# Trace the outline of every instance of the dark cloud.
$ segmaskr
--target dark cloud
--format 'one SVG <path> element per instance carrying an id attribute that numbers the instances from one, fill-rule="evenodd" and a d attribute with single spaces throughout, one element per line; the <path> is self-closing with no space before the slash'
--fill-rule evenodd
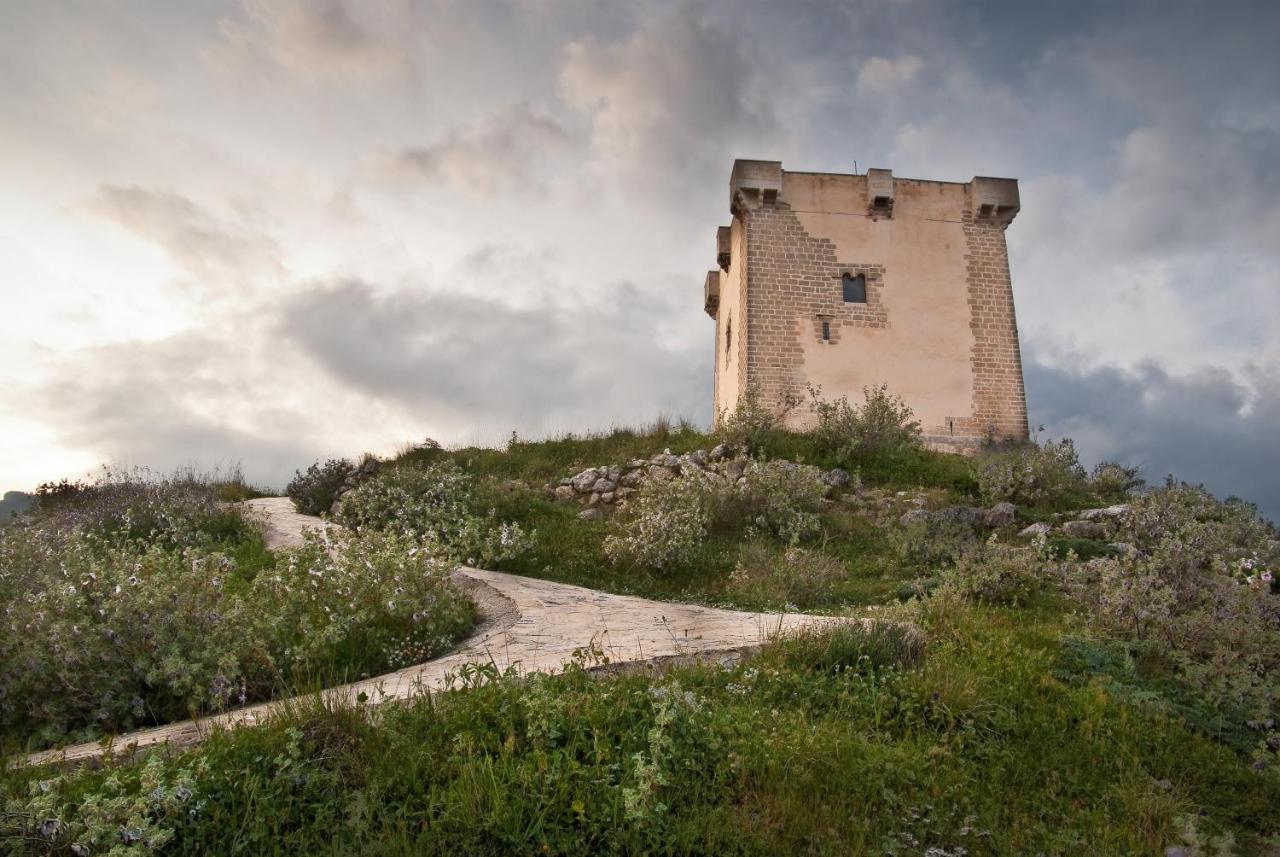
<path id="1" fill-rule="evenodd" d="M 627 283 L 605 287 L 594 305 L 542 302 L 515 307 L 500 294 L 475 298 L 455 293 L 415 291 L 378 292 L 365 283 L 351 280 L 315 287 L 296 296 L 282 314 L 281 331 L 343 383 L 408 407 L 427 423 L 453 431 L 491 434 L 494 427 L 520 428 L 523 432 L 606 427 L 648 420 L 660 412 L 709 420 L 711 349 L 686 343 L 663 345 L 673 313 L 694 311 L 693 307 L 674 307 Z"/>
<path id="2" fill-rule="evenodd" d="M 1280 441 L 1280 372 L 1277 367 L 1252 367 L 1243 378 L 1217 367 L 1175 376 L 1151 361 L 1128 371 L 1116 367 L 1068 368 L 1048 366 L 1032 358 L 1025 365 L 1029 412 L 1032 424 L 1043 424 L 1050 437 L 1072 436 L 1089 462 L 1107 459 L 1141 465 L 1149 482 L 1158 482 L 1170 473 L 1185 481 L 1204 484 L 1218 495 L 1238 495 L 1257 504 L 1267 516 L 1280 521 Z"/>
<path id="3" fill-rule="evenodd" d="M 176 264 L 197 281 L 246 286 L 260 276 L 278 276 L 284 273 L 280 249 L 274 240 L 239 223 L 220 218 L 180 194 L 131 186 L 103 185 L 89 205 L 93 211 L 164 250 Z"/>
<path id="4" fill-rule="evenodd" d="M 368 168 L 376 178 L 398 184 L 444 180 L 463 192 L 477 196 L 514 195 L 541 187 L 544 178 L 536 172 L 548 160 L 560 154 L 570 145 L 571 137 L 568 131 L 550 115 L 524 105 L 491 116 L 478 123 L 454 130 L 435 143 L 383 152 L 371 159 Z"/>

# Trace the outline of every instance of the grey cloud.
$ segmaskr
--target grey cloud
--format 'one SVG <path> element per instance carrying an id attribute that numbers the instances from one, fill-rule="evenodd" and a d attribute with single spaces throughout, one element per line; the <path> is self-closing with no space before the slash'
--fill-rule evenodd
<path id="1" fill-rule="evenodd" d="M 521 193 L 539 185 L 542 181 L 535 169 L 550 158 L 563 152 L 572 143 L 569 132 L 548 114 L 523 105 L 496 114 L 478 123 L 453 131 L 434 143 L 384 152 L 374 157 L 369 164 L 370 171 L 382 180 L 416 182 L 443 179 L 458 189 L 476 196 Z"/>
<path id="2" fill-rule="evenodd" d="M 1142 466 L 1149 482 L 1157 482 L 1170 473 L 1185 481 L 1203 484 L 1221 496 L 1234 494 L 1256 503 L 1267 516 L 1280 521 L 1280 453 L 1280 366 L 1252 367 L 1241 377 L 1216 366 L 1177 376 L 1151 361 L 1130 371 L 1108 366 L 1094 368 L 1049 366 L 1033 358 L 1025 362 L 1028 406 L 1032 424 L 1042 423 L 1051 437 L 1072 436 L 1087 461 L 1111 459 Z"/>
<path id="3" fill-rule="evenodd" d="M 757 148 L 766 153 L 777 125 L 769 105 L 760 97 L 762 81 L 747 56 L 742 40 L 688 5 L 642 17 L 631 32 L 619 41 L 603 42 L 593 36 L 575 41 L 565 47 L 560 74 L 561 97 L 590 118 L 594 148 L 602 166 L 627 178 L 641 177 L 647 183 L 682 187 L 689 177 L 724 176 L 733 151 Z"/>
<path id="4" fill-rule="evenodd" d="M 108 462 L 145 465 L 161 472 L 192 464 L 204 467 L 241 463 L 248 477 L 268 486 L 281 487 L 295 469 L 326 450 L 318 450 L 307 414 L 276 405 L 276 392 L 258 384 L 253 373 L 236 364 L 235 350 L 247 344 L 192 332 L 153 342 L 132 342 L 86 349 L 61 360 L 50 381 L 38 389 L 7 397 L 15 409 L 56 427 L 57 436 L 70 447 L 92 451 Z M 247 422 L 230 416 L 236 411 L 253 415 Z"/>
<path id="5" fill-rule="evenodd" d="M 669 313 L 693 310 L 669 306 L 627 283 L 608 287 L 598 307 L 542 302 L 526 308 L 513 308 L 501 296 L 471 297 L 448 293 L 400 290 L 386 295 L 359 281 L 350 280 L 315 287 L 296 296 L 282 315 L 281 331 L 343 383 L 404 405 L 428 423 L 456 433 L 470 431 L 490 434 L 503 425 L 526 432 L 605 427 L 648 420 L 660 412 L 708 419 L 711 374 L 709 349 L 661 345 Z"/>
<path id="6" fill-rule="evenodd" d="M 91 210 L 163 249 L 186 273 L 202 282 L 212 280 L 220 284 L 245 285 L 256 277 L 282 275 L 281 251 L 273 239 L 234 223 L 221 219 L 179 194 L 142 188 L 107 185 L 100 188 L 90 205 Z"/>

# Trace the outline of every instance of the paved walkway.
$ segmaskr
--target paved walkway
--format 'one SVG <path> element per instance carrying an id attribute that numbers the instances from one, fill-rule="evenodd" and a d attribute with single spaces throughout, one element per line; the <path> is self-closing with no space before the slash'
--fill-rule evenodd
<path id="1" fill-rule="evenodd" d="M 596 646 L 615 664 L 687 656 L 709 656 L 756 646 L 778 631 L 847 620 L 803 614 L 754 613 L 654 601 L 492 571 L 460 567 L 454 580 L 469 591 L 479 608 L 479 623 L 453 653 L 417 666 L 323 691 L 340 702 L 353 702 L 362 694 L 373 704 L 390 699 L 404 699 L 444 687 L 446 676 L 465 664 L 491 662 L 502 668 L 518 664 L 522 672 L 558 672 L 576 653 Z M 182 745 L 197 742 L 214 729 L 262 723 L 287 702 L 271 701 L 196 720 L 184 721 L 122 735 L 110 742 L 116 752 L 165 744 Z M 247 502 L 265 525 L 268 545 L 275 548 L 299 543 L 304 529 L 332 527 L 320 519 L 296 513 L 287 498 L 266 498 Z M 94 742 L 33 754 L 26 759 L 31 765 L 57 761 L 82 761 L 103 755 L 105 745 Z"/>

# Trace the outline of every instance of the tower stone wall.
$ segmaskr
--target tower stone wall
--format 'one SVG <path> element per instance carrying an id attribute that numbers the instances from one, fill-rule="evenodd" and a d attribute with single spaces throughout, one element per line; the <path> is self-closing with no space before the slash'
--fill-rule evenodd
<path id="1" fill-rule="evenodd" d="M 757 388 L 766 402 L 777 402 L 788 394 L 803 394 L 809 384 L 821 387 L 824 397 L 861 401 L 864 388 L 884 383 L 912 407 L 931 445 L 962 450 L 973 448 L 986 435 L 1026 439 L 1028 430 L 1017 328 L 1004 232 L 1020 208 L 1016 180 L 979 177 L 965 184 L 896 178 L 886 169 L 855 175 L 788 172 L 778 162 L 737 161 L 730 181 L 732 224 L 717 231 L 717 269 L 708 273 L 705 286 L 707 312 L 716 319 L 715 417 L 731 411 L 748 385 Z M 865 286 L 865 301 L 846 301 L 842 286 L 847 275 Z M 802 427 L 813 418 L 802 406 L 787 418 Z"/>

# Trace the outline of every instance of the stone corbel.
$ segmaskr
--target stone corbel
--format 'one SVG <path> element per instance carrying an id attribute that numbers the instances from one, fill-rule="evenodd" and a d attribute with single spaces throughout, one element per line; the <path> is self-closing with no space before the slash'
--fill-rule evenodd
<path id="1" fill-rule="evenodd" d="M 721 269 L 727 272 L 731 263 L 731 227 L 727 226 L 722 226 L 717 229 L 716 240 L 717 262 Z"/>

